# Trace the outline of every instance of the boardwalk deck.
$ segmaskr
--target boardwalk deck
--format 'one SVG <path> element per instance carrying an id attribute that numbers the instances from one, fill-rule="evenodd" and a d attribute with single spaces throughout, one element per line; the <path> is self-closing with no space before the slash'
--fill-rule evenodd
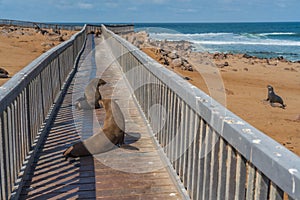
<path id="1" fill-rule="evenodd" d="M 169 173 L 154 144 L 145 122 L 140 115 L 138 110 L 122 77 L 122 73 L 109 52 L 106 48 L 105 41 L 99 38 L 94 39 L 93 36 L 89 36 L 88 42 L 79 64 L 79 68 L 64 98 L 63 102 L 48 134 L 45 139 L 44 144 L 40 148 L 37 156 L 21 193 L 21 199 L 125 199 L 182 199 L 180 193 Z M 90 79 L 95 77 L 100 77 L 109 83 L 101 88 L 102 93 L 105 98 L 111 97 L 116 98 L 124 113 L 126 120 L 126 132 L 125 143 L 130 145 L 135 148 L 117 149 L 97 156 L 80 158 L 69 161 L 65 160 L 62 155 L 63 151 L 71 144 L 75 142 L 88 137 L 96 130 L 102 126 L 105 114 L 104 109 L 99 109 L 95 111 L 77 111 L 74 106 L 74 101 L 83 94 L 83 89 Z"/>

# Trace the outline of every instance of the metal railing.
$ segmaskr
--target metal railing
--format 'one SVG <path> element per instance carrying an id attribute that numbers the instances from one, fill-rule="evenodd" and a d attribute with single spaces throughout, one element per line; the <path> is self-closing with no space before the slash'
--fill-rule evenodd
<path id="1" fill-rule="evenodd" d="M 150 125 L 153 131 L 157 131 L 156 138 L 179 176 L 191 199 L 213 199 L 227 200 L 254 199 L 300 199 L 300 158 L 272 139 L 232 113 L 203 92 L 193 86 L 174 73 L 166 69 L 125 40 L 103 27 L 102 32 L 116 60 L 122 68 L 130 85 L 133 89 L 135 97 Z M 156 110 L 154 117 L 152 109 Z"/>
<path id="2" fill-rule="evenodd" d="M 56 24 L 48 23 L 32 22 L 24 21 L 14 20 L 4 19 L 0 19 L 0 25 L 15 26 L 17 26 L 29 28 L 36 28 L 37 26 L 42 29 L 54 29 L 71 30 L 80 30 L 83 28 L 80 26 L 74 26 L 70 25 Z"/>
<path id="3" fill-rule="evenodd" d="M 38 144 L 43 133 L 49 124 L 54 110 L 57 106 L 58 99 L 61 91 L 68 77 L 74 72 L 79 53 L 82 51 L 85 43 L 88 27 L 84 26 L 82 30 L 71 37 L 71 39 L 46 52 L 15 75 L 8 81 L 0 87 L 0 179 L 1 183 L 0 190 L 0 199 L 7 199 L 11 198 L 12 192 L 17 190 L 18 185 L 21 181 L 26 165 L 29 165 Z"/>
<path id="4" fill-rule="evenodd" d="M 115 33 L 116 34 L 125 34 L 130 32 L 134 32 L 134 25 L 132 24 L 114 24 L 116 25 L 111 24 L 109 25 L 105 25 L 106 28 L 111 31 Z"/>

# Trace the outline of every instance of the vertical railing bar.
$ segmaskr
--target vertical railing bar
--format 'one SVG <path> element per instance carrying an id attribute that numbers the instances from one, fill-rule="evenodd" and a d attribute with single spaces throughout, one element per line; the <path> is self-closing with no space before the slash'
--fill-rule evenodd
<path id="1" fill-rule="evenodd" d="M 279 188 L 271 181 L 270 182 L 270 187 L 269 200 L 281 200 L 285 199 L 283 198 L 284 196 L 284 192 Z"/>
<path id="2" fill-rule="evenodd" d="M 168 142 L 170 132 L 170 128 L 169 124 L 170 120 L 169 121 L 172 110 L 171 112 L 170 107 L 170 90 L 171 89 L 167 88 L 166 97 L 166 105 L 165 110 L 166 108 L 166 118 L 165 125 L 164 142 L 164 150 L 167 155 L 168 155 L 167 149 L 169 140 Z"/>
<path id="3" fill-rule="evenodd" d="M 256 177 L 255 190 L 255 199 L 258 200 L 263 200 L 268 199 L 269 187 L 269 179 L 265 176 L 259 171 L 257 169 L 256 173 Z"/>
<path id="4" fill-rule="evenodd" d="M 25 160 L 25 156 L 27 152 L 26 145 L 27 147 L 26 136 L 26 126 L 27 128 L 26 119 L 26 88 L 22 91 L 21 98 L 21 99 L 19 103 L 21 118 L 21 125 L 20 129 L 21 133 L 21 139 L 22 141 L 21 146 L 22 150 L 21 153 L 22 157 L 21 158 L 21 162 L 23 162 Z"/>
<path id="5" fill-rule="evenodd" d="M 7 111 L 8 117 L 8 122 L 7 120 L 8 126 L 8 143 L 9 143 L 8 147 L 8 152 L 9 158 L 8 156 L 9 162 L 9 168 L 8 166 L 9 172 L 9 176 L 10 182 L 9 187 L 10 191 L 12 191 L 14 180 L 14 145 L 15 141 L 14 140 L 14 134 L 15 134 L 12 127 L 12 123 L 13 119 L 12 118 L 13 106 L 12 104 L 8 107 Z"/>
<path id="6" fill-rule="evenodd" d="M 206 125 L 206 131 L 205 135 L 206 135 L 205 141 L 205 145 L 204 164 L 204 171 L 203 180 L 202 199 L 208 199 L 209 194 L 210 176 L 211 159 L 212 139 L 212 131 L 211 127 L 207 124 Z"/>
<path id="7" fill-rule="evenodd" d="M 198 128 L 197 125 L 199 124 L 195 124 L 195 119 L 197 116 L 197 115 L 194 110 L 191 110 L 189 118 L 189 130 L 188 151 L 188 155 L 187 178 L 187 189 L 190 194 L 189 190 L 190 191 L 192 191 L 193 186 L 192 185 L 193 182 L 192 181 L 194 168 L 194 155 L 193 148 L 196 141 L 195 141 L 197 133 Z M 190 195 L 191 197 L 191 194 Z"/>
<path id="8" fill-rule="evenodd" d="M 185 117 L 185 121 L 184 125 L 185 125 L 184 131 L 184 135 L 183 142 L 184 143 L 183 150 L 183 183 L 186 188 L 187 188 L 187 184 L 188 166 L 188 158 L 189 146 L 190 137 L 189 130 L 190 114 L 192 110 L 191 109 L 188 105 L 189 104 L 185 104 L 186 108 Z"/>
<path id="9" fill-rule="evenodd" d="M 0 116 L 0 155 L 0 178 L 2 184 L 0 184 L 1 189 L 1 193 L 0 195 L 1 199 L 7 199 L 8 197 L 7 191 L 8 191 L 7 187 L 7 183 L 6 185 L 8 179 L 6 171 L 7 170 L 6 159 L 6 145 L 5 128 L 5 122 L 4 117 L 5 117 L 3 113 L 1 113 Z"/>
<path id="10" fill-rule="evenodd" d="M 168 134 L 168 138 L 167 147 L 169 147 L 165 150 L 167 150 L 167 156 L 169 159 L 172 158 L 172 141 L 174 137 L 173 119 L 174 113 L 174 106 L 175 108 L 174 101 L 174 95 L 173 91 L 169 90 L 169 95 L 170 97 L 169 102 L 169 107 L 168 111 L 169 115 L 168 121 L 169 119 Z"/>
<path id="11" fill-rule="evenodd" d="M 246 187 L 245 189 L 246 179 L 246 162 L 244 158 L 239 154 L 237 154 L 237 159 L 236 176 L 236 181 L 235 196 L 235 200 L 245 199 L 245 193 Z"/>
<path id="12" fill-rule="evenodd" d="M 171 120 L 170 120 L 171 118 L 173 113 L 171 109 L 172 105 L 172 93 L 170 89 L 168 89 L 168 96 L 167 103 L 168 101 L 167 114 L 167 122 L 166 139 L 166 145 L 164 149 L 168 158 L 170 158 L 170 143 L 171 139 L 170 138 L 172 137 L 171 126 L 171 122 L 170 124 Z"/>
<path id="13" fill-rule="evenodd" d="M 7 108 L 3 113 L 3 127 L 4 149 L 3 151 L 5 160 L 4 163 L 5 164 L 4 167 L 6 182 L 5 180 L 6 186 L 6 193 L 7 197 L 10 195 L 11 191 L 11 183 L 10 166 L 10 158 L 9 154 L 10 150 L 9 151 L 10 147 L 9 133 L 8 116 L 8 109 L 10 108 Z"/>
<path id="14" fill-rule="evenodd" d="M 247 176 L 247 184 L 246 199 L 254 199 L 254 194 L 255 186 L 254 188 L 255 183 L 255 179 L 256 175 L 255 171 L 256 171 L 254 167 L 251 163 L 247 163 L 247 171 L 248 169 Z"/>
<path id="15" fill-rule="evenodd" d="M 18 167 L 17 162 L 18 164 L 18 158 L 19 154 L 15 153 L 17 152 L 17 142 L 18 142 L 17 138 L 16 121 L 16 100 L 14 100 L 11 105 L 11 130 L 10 134 L 12 134 L 12 139 L 13 137 L 12 144 L 12 158 L 15 158 L 11 160 L 13 161 L 12 164 L 12 183 L 15 183 L 15 181 L 17 178 L 17 173 Z"/>
<path id="16" fill-rule="evenodd" d="M 163 97 L 162 101 L 163 109 L 165 109 L 166 115 L 164 115 L 162 120 L 163 124 L 163 127 L 162 128 L 160 142 L 161 140 L 161 146 L 164 147 L 165 145 L 165 137 L 166 127 L 166 123 L 167 119 L 166 119 L 168 114 L 167 105 L 167 96 L 168 88 L 163 85 L 163 92 L 162 97 Z"/>
<path id="17" fill-rule="evenodd" d="M 198 186 L 197 191 L 198 191 L 196 199 L 202 199 L 203 191 L 203 185 L 204 169 L 204 165 L 205 147 L 205 141 L 207 136 L 206 133 L 206 123 L 201 117 L 200 119 L 200 129 L 199 151 L 199 164 L 198 162 L 199 169 L 199 173 L 197 182 L 199 183 Z"/>
<path id="18" fill-rule="evenodd" d="M 234 199 L 235 191 L 235 187 L 236 173 L 235 175 L 236 167 L 236 155 L 232 147 L 228 144 L 227 147 L 228 152 L 227 165 L 227 169 L 226 184 L 226 188 L 225 199 Z"/>
<path id="19" fill-rule="evenodd" d="M 15 158 L 16 164 L 15 162 L 16 167 L 15 174 L 15 181 L 18 177 L 18 172 L 20 172 L 21 164 L 22 166 L 21 157 L 21 151 L 20 147 L 21 147 L 20 143 L 22 142 L 21 139 L 20 134 L 21 136 L 20 128 L 19 128 L 21 120 L 19 114 L 20 116 L 20 109 L 18 105 L 19 105 L 20 98 L 20 94 L 16 99 L 14 103 L 14 122 L 15 130 L 16 138 L 15 136 L 16 143 L 15 148 L 16 146 L 15 152 L 16 160 Z"/>
<path id="20" fill-rule="evenodd" d="M 189 194 L 193 200 L 197 198 L 198 189 L 197 191 L 199 182 L 196 180 L 198 180 L 199 172 L 200 149 L 200 135 L 201 137 L 200 130 L 201 125 L 200 122 L 200 117 L 201 116 L 197 115 L 195 117 L 195 136 L 193 146 L 193 152 L 194 158 L 192 176 L 192 186 L 191 191 Z"/>
<path id="21" fill-rule="evenodd" d="M 179 100 L 176 94 L 177 93 L 173 93 L 173 107 L 174 111 L 172 115 L 172 136 L 171 141 L 172 139 L 172 145 L 170 151 L 171 151 L 170 160 L 174 168 L 175 168 L 175 163 L 177 158 L 176 151 L 176 137 L 178 133 L 178 127 L 176 121 L 177 123 L 178 107 L 178 102 Z"/>
<path id="22" fill-rule="evenodd" d="M 30 84 L 25 88 L 26 96 L 26 101 L 24 102 L 26 102 L 25 106 L 26 104 L 25 110 L 26 108 L 26 128 L 27 126 L 26 133 L 27 133 L 25 138 L 27 138 L 27 143 L 28 141 L 27 148 L 28 146 L 27 151 L 31 151 L 32 138 L 31 137 L 31 122 L 30 109 L 31 111 L 30 107 L 30 103 L 31 89 L 31 84 Z"/>
<path id="23" fill-rule="evenodd" d="M 219 160 L 218 155 L 220 148 L 219 150 L 220 145 L 219 134 L 214 131 L 212 131 L 212 141 L 211 165 L 210 177 L 209 192 L 209 199 L 217 199 L 217 188 L 218 178 Z"/>
<path id="24" fill-rule="evenodd" d="M 176 134 L 175 138 L 176 138 L 175 144 L 176 148 L 175 149 L 175 153 L 174 166 L 177 173 L 179 176 L 180 166 L 180 143 L 181 133 L 182 115 L 182 100 L 179 98 L 177 102 L 177 107 L 176 124 Z"/>
<path id="25" fill-rule="evenodd" d="M 227 174 L 226 173 L 226 164 L 227 156 L 226 141 L 225 143 L 224 139 L 220 138 L 220 143 L 219 158 L 219 162 L 218 179 L 217 197 L 217 200 L 223 200 L 225 196 L 226 190 L 226 178 Z"/>
<path id="26" fill-rule="evenodd" d="M 181 101 L 182 106 L 181 115 L 181 121 L 180 125 L 181 129 L 180 134 L 179 147 L 178 145 L 179 151 L 179 176 L 182 180 L 183 175 L 183 171 L 184 157 L 184 151 L 183 153 L 184 148 L 185 138 L 185 134 L 186 112 L 186 105 L 184 101 Z"/>

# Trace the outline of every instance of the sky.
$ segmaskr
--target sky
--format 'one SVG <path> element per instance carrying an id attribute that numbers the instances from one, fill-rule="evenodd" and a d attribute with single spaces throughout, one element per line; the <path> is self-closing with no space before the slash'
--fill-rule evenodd
<path id="1" fill-rule="evenodd" d="M 118 23 L 160 22 L 276 22 L 295 21 L 300 22 L 300 13 L 299 15 L 300 4 L 300 0 L 0 0 L 0 19 L 11 19 L 41 22 L 73 22 L 96 23 L 107 23 L 111 22 Z"/>

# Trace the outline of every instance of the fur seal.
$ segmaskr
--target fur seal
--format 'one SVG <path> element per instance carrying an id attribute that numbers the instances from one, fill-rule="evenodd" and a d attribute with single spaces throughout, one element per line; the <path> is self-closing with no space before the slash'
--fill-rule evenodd
<path id="1" fill-rule="evenodd" d="M 0 73 L 0 78 L 9 78 L 9 76 L 5 74 Z"/>
<path id="2" fill-rule="evenodd" d="M 102 85 L 105 85 L 106 83 L 103 79 L 95 78 L 94 77 L 85 88 L 84 97 L 78 99 L 75 105 L 76 108 L 81 109 L 88 109 L 86 110 L 92 109 L 96 109 L 101 107 L 99 103 L 99 100 L 103 99 L 99 91 L 99 87 Z"/>
<path id="3" fill-rule="evenodd" d="M 8 78 L 9 76 L 7 75 L 9 75 L 8 71 L 3 68 L 0 67 L 0 78 Z"/>
<path id="4" fill-rule="evenodd" d="M 0 67 L 0 73 L 2 74 L 9 75 L 8 71 L 3 68 Z"/>
<path id="5" fill-rule="evenodd" d="M 272 107 L 273 106 L 274 108 L 274 103 L 277 103 L 281 104 L 281 108 L 283 108 L 283 110 L 286 106 L 283 102 L 282 98 L 280 96 L 276 95 L 272 86 L 270 85 L 267 86 L 268 90 L 268 99 L 267 97 L 266 101 L 269 101 Z"/>
<path id="6" fill-rule="evenodd" d="M 66 159 L 69 157 L 79 157 L 92 155 L 106 152 L 115 148 L 119 147 L 124 144 L 124 140 L 125 122 L 124 117 L 120 108 L 114 100 L 110 99 L 99 100 L 105 109 L 105 118 L 103 128 L 102 130 L 85 140 L 77 143 L 68 148 L 63 154 Z"/>

